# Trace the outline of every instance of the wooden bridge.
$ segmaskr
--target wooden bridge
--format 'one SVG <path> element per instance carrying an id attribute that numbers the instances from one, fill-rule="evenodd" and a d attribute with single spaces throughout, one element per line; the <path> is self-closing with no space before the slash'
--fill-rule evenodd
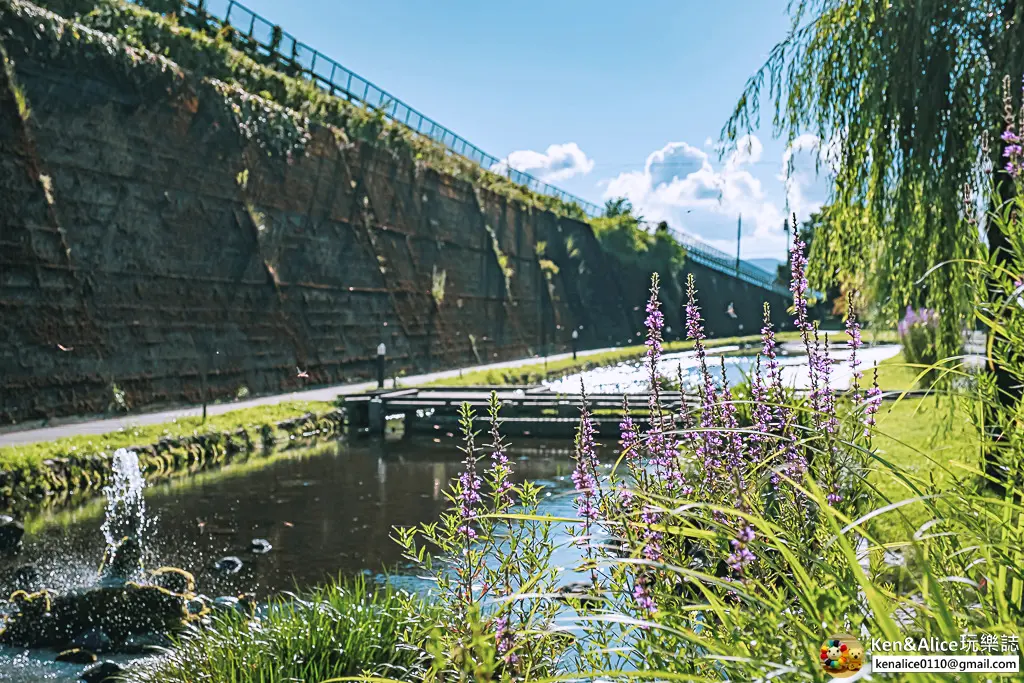
<path id="1" fill-rule="evenodd" d="M 582 400 L 578 394 L 558 394 L 543 386 L 473 386 L 469 387 L 415 388 L 376 391 L 345 397 L 344 402 L 350 431 L 376 436 L 393 436 L 403 434 L 459 434 L 460 407 L 466 402 L 474 408 L 476 429 L 486 431 L 489 427 L 488 406 L 491 393 L 496 393 L 501 404 L 500 417 L 503 435 L 523 437 L 572 438 L 578 426 Z M 598 434 L 606 439 L 618 438 L 624 400 L 628 402 L 631 414 L 638 419 L 644 419 L 649 412 L 646 394 L 588 394 L 587 400 Z M 684 399 L 689 407 L 697 405 L 699 398 L 696 394 L 666 391 L 661 393 L 662 404 L 668 412 L 676 412 Z M 925 390 L 905 391 L 908 396 L 924 396 L 935 392 Z M 893 400 L 904 392 L 892 391 L 883 394 L 882 399 Z"/>
<path id="2" fill-rule="evenodd" d="M 489 429 L 488 404 L 492 392 L 496 393 L 501 403 L 502 433 L 508 436 L 520 436 L 572 438 L 578 425 L 582 401 L 579 395 L 557 394 L 542 386 L 498 387 L 475 386 L 471 387 L 419 388 L 374 391 L 366 394 L 346 397 L 344 401 L 350 429 L 378 436 L 395 428 L 398 421 L 404 424 L 404 432 L 408 434 L 439 434 L 458 433 L 460 408 L 465 402 L 474 408 L 477 429 Z M 599 434 L 605 437 L 618 436 L 624 399 L 629 403 L 631 414 L 643 416 L 648 412 L 647 396 L 643 394 L 592 394 L 586 398 Z M 695 403 L 697 397 L 677 392 L 662 392 L 662 403 L 668 410 L 677 411 L 682 399 Z"/>

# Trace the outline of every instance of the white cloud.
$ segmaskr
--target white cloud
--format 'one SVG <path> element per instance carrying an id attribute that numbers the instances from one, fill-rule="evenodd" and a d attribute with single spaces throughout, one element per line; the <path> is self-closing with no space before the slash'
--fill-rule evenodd
<path id="1" fill-rule="evenodd" d="M 828 169 L 834 168 L 837 146 L 834 142 L 823 149 L 817 137 L 808 135 L 799 137 L 782 153 L 780 174 L 769 171 L 756 172 L 758 164 L 773 163 L 764 161 L 764 146 L 756 135 L 745 135 L 718 161 L 719 145 L 708 138 L 701 149 L 682 141 L 669 143 L 649 155 L 642 170 L 626 172 L 601 183 L 605 198 L 626 197 L 646 219 L 656 221 L 666 220 L 673 227 L 695 236 L 728 253 L 735 253 L 737 221 L 742 215 L 743 227 L 742 257 L 747 258 L 784 258 L 787 238 L 782 228 L 788 212 L 795 211 L 802 222 L 827 199 L 829 184 Z"/>
<path id="2" fill-rule="evenodd" d="M 737 221 L 743 215 L 743 256 L 751 258 L 762 256 L 783 257 L 786 237 L 782 230 L 784 214 L 768 197 L 760 181 L 749 168 L 760 161 L 764 150 L 763 145 L 755 135 L 743 137 L 721 165 L 716 166 L 708 152 L 684 142 L 671 142 L 648 156 L 643 170 L 623 173 L 607 182 L 604 193 L 605 198 L 626 197 L 646 219 L 657 221 L 665 220 L 673 227 L 696 236 L 729 253 L 734 252 Z M 710 140 L 704 146 L 714 148 Z"/>
<path id="3" fill-rule="evenodd" d="M 569 143 L 550 145 L 544 153 L 531 150 L 514 151 L 491 168 L 492 172 L 503 173 L 510 167 L 516 170 L 527 172 L 545 182 L 554 182 L 589 173 L 594 168 L 594 161 L 588 157 L 574 141 Z"/>

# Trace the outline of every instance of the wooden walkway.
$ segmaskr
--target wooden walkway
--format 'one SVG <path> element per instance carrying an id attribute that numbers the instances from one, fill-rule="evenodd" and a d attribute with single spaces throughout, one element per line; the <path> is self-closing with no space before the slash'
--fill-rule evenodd
<path id="1" fill-rule="evenodd" d="M 579 395 L 557 394 L 542 386 L 526 387 L 485 387 L 475 386 L 374 391 L 366 394 L 346 397 L 344 402 L 350 429 L 380 436 L 394 421 L 402 421 L 406 434 L 458 433 L 460 408 L 465 402 L 474 408 L 476 428 L 483 430 L 489 429 L 488 404 L 493 390 L 502 404 L 500 415 L 503 435 L 572 438 L 578 425 L 582 401 Z M 598 432 L 604 436 L 618 435 L 624 398 L 628 403 L 632 414 L 644 416 L 648 413 L 647 395 L 595 394 L 586 397 Z M 678 392 L 663 392 L 662 403 L 669 410 L 677 410 L 684 396 Z M 696 402 L 696 396 L 686 395 L 687 403 Z"/>
<path id="2" fill-rule="evenodd" d="M 489 428 L 488 406 L 491 393 L 496 393 L 502 405 L 500 415 L 503 435 L 523 437 L 572 438 L 578 426 L 582 401 L 579 395 L 553 393 L 545 386 L 475 386 L 471 387 L 417 388 L 375 391 L 345 397 L 344 402 L 350 431 L 377 436 L 393 436 L 397 431 L 406 434 L 458 434 L 460 430 L 459 415 L 461 406 L 466 402 L 474 409 L 476 430 L 485 431 Z M 606 439 L 618 437 L 624 399 L 628 403 L 631 413 L 637 420 L 644 420 L 649 412 L 646 394 L 591 394 L 586 397 L 598 434 Z M 662 393 L 662 404 L 668 411 L 677 412 L 683 399 L 691 407 L 697 405 L 699 398 L 696 394 L 667 391 Z M 890 400 L 900 397 L 901 391 L 883 393 L 883 399 Z M 917 390 L 906 392 L 908 396 L 923 396 L 933 392 Z"/>

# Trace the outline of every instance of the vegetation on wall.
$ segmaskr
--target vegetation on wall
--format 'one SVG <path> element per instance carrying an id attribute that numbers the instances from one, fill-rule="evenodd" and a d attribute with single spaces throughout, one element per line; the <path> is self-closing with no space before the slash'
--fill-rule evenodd
<path id="1" fill-rule="evenodd" d="M 623 271 L 647 275 L 658 271 L 667 286 L 666 296 L 670 302 L 680 301 L 681 291 L 677 283 L 686 251 L 665 230 L 645 231 L 626 200 L 609 201 L 606 217 L 589 220 L 579 206 L 536 193 L 451 152 L 442 145 L 388 120 L 381 111 L 365 109 L 322 90 L 306 77 L 284 73 L 275 58 L 257 51 L 247 38 L 228 26 L 216 33 L 193 18 L 174 11 L 179 3 L 146 4 L 164 14 L 120 0 L 43 0 L 39 3 L 61 16 L 44 13 L 19 0 L 0 0 L 33 26 L 39 24 L 67 57 L 108 61 L 137 87 L 156 86 L 165 91 L 184 88 L 186 71 L 202 78 L 202 86 L 216 92 L 216 98 L 200 97 L 200 105 L 206 108 L 208 99 L 215 100 L 215 118 L 207 134 L 213 137 L 222 125 L 262 148 L 267 154 L 291 161 L 303 154 L 310 140 L 313 122 L 333 126 L 341 144 L 358 139 L 413 163 L 472 183 L 475 193 L 486 189 L 526 208 L 536 208 L 590 223 L 605 255 Z M 587 270 L 580 250 L 567 243 L 546 258 L 557 267 L 572 264 L 579 274 Z M 510 293 L 511 268 L 492 234 L 492 241 Z M 25 45 L 26 49 L 51 49 L 40 45 Z M 79 25 L 73 28 L 60 18 L 65 17 Z"/>
<path id="2" fill-rule="evenodd" d="M 636 214 L 631 203 L 623 198 L 606 201 L 605 216 L 591 220 L 591 224 L 597 239 L 604 251 L 638 274 L 645 280 L 653 273 L 658 273 L 663 283 L 663 297 L 671 310 L 678 310 L 682 297 L 680 277 L 686 256 L 685 248 L 671 236 L 665 223 L 661 223 L 652 231 L 644 230 L 642 217 Z"/>
<path id="3" fill-rule="evenodd" d="M 219 89 L 234 96 L 232 109 L 246 138 L 265 141 L 280 136 L 284 138 L 279 144 L 294 155 L 302 150 L 286 143 L 307 134 L 311 121 L 340 128 L 349 139 L 371 142 L 377 147 L 501 195 L 514 202 L 585 220 L 587 216 L 579 206 L 536 193 L 449 151 L 446 147 L 401 125 L 388 121 L 381 111 L 366 109 L 319 89 L 309 78 L 283 73 L 269 56 L 256 54 L 248 45 L 247 38 L 229 27 L 217 32 L 183 25 L 186 20 L 173 13 L 165 15 L 121 0 L 40 0 L 39 4 L 81 25 L 113 36 L 145 58 L 154 53 L 173 61 L 175 65 L 200 77 L 223 82 Z M 17 0 L 3 0 L 16 12 L 31 12 L 31 5 Z M 268 111 L 277 114 L 277 120 L 267 126 L 260 120 Z M 260 136 L 253 135 L 247 128 L 259 124 L 263 129 Z M 47 23 L 62 23 L 56 18 L 48 18 Z M 278 105 L 269 107 L 267 100 Z"/>

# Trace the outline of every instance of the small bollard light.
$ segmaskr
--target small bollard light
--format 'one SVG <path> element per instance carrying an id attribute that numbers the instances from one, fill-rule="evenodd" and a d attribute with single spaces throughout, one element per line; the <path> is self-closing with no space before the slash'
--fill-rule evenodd
<path id="1" fill-rule="evenodd" d="M 378 389 L 384 389 L 385 373 L 386 345 L 382 342 L 377 346 L 377 367 Z"/>
<path id="2" fill-rule="evenodd" d="M 578 330 L 574 329 L 571 334 L 572 343 L 572 347 L 573 361 L 577 360 L 578 338 Z"/>

